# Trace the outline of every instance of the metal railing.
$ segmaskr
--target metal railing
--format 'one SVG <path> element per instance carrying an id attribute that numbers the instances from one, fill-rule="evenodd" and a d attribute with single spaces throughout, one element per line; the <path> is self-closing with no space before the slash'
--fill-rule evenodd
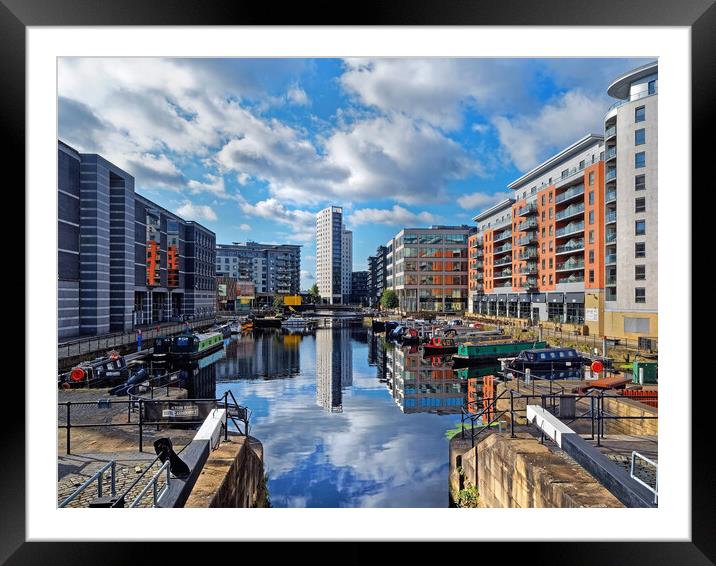
<path id="1" fill-rule="evenodd" d="M 555 204 L 568 200 L 574 197 L 585 193 L 585 188 L 583 184 L 572 188 L 556 196 L 555 200 Z"/>
<path id="2" fill-rule="evenodd" d="M 584 240 L 580 239 L 567 244 L 560 246 L 555 247 L 555 253 L 557 254 L 575 251 L 584 249 Z"/>
<path id="3" fill-rule="evenodd" d="M 612 157 L 616 157 L 617 152 L 616 150 L 616 146 L 614 146 L 610 148 L 605 152 L 605 160 L 608 160 L 612 158 Z"/>
<path id="4" fill-rule="evenodd" d="M 559 237 L 574 233 L 579 232 L 584 230 L 584 223 L 582 220 L 581 222 L 573 223 L 556 230 L 555 232 L 555 236 Z"/>
<path id="5" fill-rule="evenodd" d="M 630 477 L 654 494 L 654 504 L 658 504 L 658 464 L 650 459 L 642 455 L 635 451 L 632 451 L 631 458 L 630 473 Z M 635 474 L 635 462 L 637 457 L 651 465 L 655 468 L 655 486 L 652 486 L 645 482 Z"/>
<path id="6" fill-rule="evenodd" d="M 99 498 L 103 496 L 103 485 L 104 473 L 109 469 L 111 470 L 110 493 L 113 498 L 116 494 L 116 462 L 113 460 L 103 466 L 88 479 L 83 483 L 70 495 L 59 504 L 57 508 L 62 508 L 66 506 L 80 495 L 91 485 L 97 480 L 97 497 Z"/>
<path id="7" fill-rule="evenodd" d="M 561 220 L 584 212 L 585 208 L 584 202 L 577 205 L 571 205 L 565 209 L 561 211 L 556 213 L 555 218 L 557 220 Z"/>
<path id="8" fill-rule="evenodd" d="M 170 460 L 167 459 L 129 506 L 131 508 L 137 507 L 148 492 L 151 487 L 152 491 L 152 507 L 156 507 L 159 500 L 168 490 L 171 482 L 170 467 Z M 158 480 L 164 472 L 166 475 L 166 483 L 160 492 L 158 489 Z"/>
<path id="9" fill-rule="evenodd" d="M 616 134 L 616 126 L 612 126 L 608 128 L 606 128 L 604 136 L 605 140 L 611 137 Z"/>
<path id="10" fill-rule="evenodd" d="M 614 169 L 610 169 L 606 172 L 605 177 L 605 181 L 609 181 L 616 178 L 617 172 L 615 168 Z"/>
<path id="11" fill-rule="evenodd" d="M 648 90 L 640 92 L 634 95 L 630 95 L 627 99 L 617 101 L 608 108 L 607 113 L 614 109 L 619 107 L 622 105 L 638 100 L 651 96 L 658 94 L 658 89 L 656 88 L 651 91 Z"/>
<path id="12" fill-rule="evenodd" d="M 227 391 L 221 398 L 189 399 L 174 399 L 158 400 L 139 397 L 125 401 L 107 399 L 90 402 L 58 402 L 58 409 L 65 407 L 65 423 L 58 423 L 58 428 L 66 429 L 66 454 L 71 454 L 71 430 L 77 428 L 138 427 L 138 450 L 143 453 L 144 428 L 148 426 L 157 426 L 174 424 L 191 425 L 202 425 L 204 420 L 149 421 L 144 418 L 146 406 L 150 404 L 163 403 L 182 404 L 213 403 L 214 408 L 226 408 L 227 419 L 232 421 L 238 433 L 247 436 L 249 435 L 250 410 L 246 407 L 239 405 L 231 391 Z M 71 410 L 73 406 L 95 406 L 99 408 L 109 408 L 113 405 L 127 405 L 127 422 L 79 423 L 73 423 L 71 419 Z M 228 425 L 225 431 L 225 440 L 228 439 Z M 237 421 L 241 421 L 244 426 L 243 432 Z M 131 419 L 136 414 L 137 420 Z"/>
<path id="13" fill-rule="evenodd" d="M 616 201 L 617 195 L 616 191 L 608 191 L 605 198 L 605 203 L 608 203 L 612 201 Z"/>

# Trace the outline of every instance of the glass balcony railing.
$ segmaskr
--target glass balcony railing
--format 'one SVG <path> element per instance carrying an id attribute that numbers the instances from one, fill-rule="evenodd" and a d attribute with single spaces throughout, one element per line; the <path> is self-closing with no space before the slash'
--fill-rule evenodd
<path id="1" fill-rule="evenodd" d="M 582 220 L 581 222 L 573 223 L 567 225 L 555 231 L 555 236 L 560 237 L 568 235 L 574 233 L 579 232 L 584 230 L 584 223 Z"/>
<path id="2" fill-rule="evenodd" d="M 556 196 L 555 203 L 560 203 L 577 196 L 584 194 L 584 185 L 578 185 Z"/>
<path id="3" fill-rule="evenodd" d="M 537 206 L 534 202 L 525 206 L 521 209 L 520 210 L 518 214 L 520 216 L 527 216 L 533 214 L 537 214 Z"/>
<path id="4" fill-rule="evenodd" d="M 572 276 L 561 278 L 560 278 L 556 281 L 559 283 L 571 283 L 584 282 L 584 275 L 570 275 Z"/>
<path id="5" fill-rule="evenodd" d="M 521 251 L 519 255 L 519 259 L 523 260 L 527 259 L 536 258 L 538 254 L 536 250 L 532 249 L 526 249 Z"/>
<path id="6" fill-rule="evenodd" d="M 616 146 L 609 148 L 605 153 L 605 160 L 609 160 L 616 157 L 617 152 L 616 150 Z"/>
<path id="7" fill-rule="evenodd" d="M 605 134 L 604 136 L 605 140 L 612 137 L 617 134 L 616 133 L 616 126 L 611 126 L 613 127 L 610 127 L 605 130 Z"/>
<path id="8" fill-rule="evenodd" d="M 562 271 L 578 269 L 584 268 L 584 261 L 568 261 L 561 264 L 557 264 L 556 269 L 558 271 Z"/>
<path id="9" fill-rule="evenodd" d="M 512 271 L 510 270 L 504 270 L 501 272 L 497 272 L 495 273 L 493 278 L 496 279 L 502 279 L 513 276 L 512 275 Z"/>
<path id="10" fill-rule="evenodd" d="M 608 191 L 605 198 L 605 203 L 607 203 L 612 202 L 616 200 L 617 195 L 616 191 Z"/>
<path id="11" fill-rule="evenodd" d="M 584 202 L 576 205 L 572 205 L 565 209 L 559 212 L 555 216 L 556 220 L 562 220 L 568 218 L 577 214 L 583 213 L 585 209 Z"/>
<path id="12" fill-rule="evenodd" d="M 508 243 L 500 247 L 494 249 L 493 251 L 493 255 L 509 251 L 512 249 L 512 245 Z"/>
<path id="13" fill-rule="evenodd" d="M 505 231 L 495 234 L 493 241 L 494 242 L 502 241 L 503 240 L 511 237 L 511 230 L 505 230 Z"/>
<path id="14" fill-rule="evenodd" d="M 578 240 L 573 240 L 562 246 L 557 246 L 555 250 L 557 254 L 565 253 L 579 250 L 584 249 L 584 242 L 583 238 Z"/>
<path id="15" fill-rule="evenodd" d="M 605 219 L 606 223 L 611 223 L 616 222 L 616 219 L 617 215 L 616 211 L 611 211 L 606 213 Z"/>
<path id="16" fill-rule="evenodd" d="M 605 256 L 605 264 L 614 264 L 617 262 L 617 258 L 616 254 L 609 254 Z"/>
<path id="17" fill-rule="evenodd" d="M 538 223 L 536 219 L 531 219 L 521 222 L 518 226 L 518 230 L 521 231 L 529 231 L 537 229 L 538 225 Z"/>
<path id="18" fill-rule="evenodd" d="M 605 241 L 608 242 L 612 242 L 616 241 L 617 237 L 617 236 L 616 232 L 607 232 L 605 236 Z"/>
<path id="19" fill-rule="evenodd" d="M 608 113 L 612 110 L 624 104 L 645 98 L 654 95 L 658 94 L 658 88 L 652 88 L 654 89 L 644 91 L 630 96 L 629 98 L 624 100 L 620 100 L 610 106 L 606 113 Z"/>
<path id="20" fill-rule="evenodd" d="M 617 174 L 615 168 L 608 170 L 605 175 L 605 181 L 609 181 L 615 179 Z"/>
<path id="21" fill-rule="evenodd" d="M 533 235 L 528 235 L 530 236 L 525 236 L 521 238 L 517 241 L 520 246 L 525 246 L 535 244 L 537 244 L 537 237 Z"/>
<path id="22" fill-rule="evenodd" d="M 495 266 L 499 266 L 503 265 L 510 264 L 512 263 L 512 259 L 510 257 L 506 257 L 501 259 L 494 262 L 493 265 Z"/>
<path id="23" fill-rule="evenodd" d="M 520 274 L 536 274 L 538 269 L 537 264 L 535 263 L 531 263 L 520 268 L 519 271 Z"/>
<path id="24" fill-rule="evenodd" d="M 606 285 L 610 285 L 611 286 L 616 285 L 617 281 L 616 282 L 616 277 L 608 277 L 606 280 Z"/>

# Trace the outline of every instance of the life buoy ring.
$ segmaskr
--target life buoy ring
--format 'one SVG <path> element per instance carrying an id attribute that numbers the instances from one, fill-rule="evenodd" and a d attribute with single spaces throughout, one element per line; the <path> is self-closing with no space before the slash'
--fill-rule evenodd
<path id="1" fill-rule="evenodd" d="M 86 377 L 86 370 L 80 367 L 76 367 L 71 370 L 70 375 L 70 381 L 74 382 L 78 382 L 83 381 Z"/>

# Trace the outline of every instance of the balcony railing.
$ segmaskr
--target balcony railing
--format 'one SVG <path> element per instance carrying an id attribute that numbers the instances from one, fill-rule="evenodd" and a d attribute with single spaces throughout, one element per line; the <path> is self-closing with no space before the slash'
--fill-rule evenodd
<path id="1" fill-rule="evenodd" d="M 518 244 L 521 246 L 525 246 L 535 244 L 537 244 L 537 237 L 533 235 L 529 235 L 523 237 L 518 240 Z"/>
<path id="2" fill-rule="evenodd" d="M 584 242 L 583 238 L 578 240 L 573 240 L 562 246 L 557 246 L 555 250 L 557 254 L 566 253 L 583 249 L 584 247 Z"/>
<path id="3" fill-rule="evenodd" d="M 605 219 L 606 223 L 609 223 L 616 222 L 617 216 L 617 215 L 616 211 L 610 211 L 606 213 Z"/>
<path id="4" fill-rule="evenodd" d="M 499 233 L 494 236 L 493 242 L 497 242 L 511 237 L 511 230 L 506 230 L 504 231 Z"/>
<path id="5" fill-rule="evenodd" d="M 605 198 L 605 203 L 609 203 L 615 201 L 616 201 L 617 195 L 616 191 L 608 191 Z"/>
<path id="6" fill-rule="evenodd" d="M 617 282 L 616 277 L 610 277 L 606 279 L 606 285 L 608 285 L 612 286 L 617 284 Z"/>
<path id="7" fill-rule="evenodd" d="M 612 242 L 616 241 L 617 235 L 617 233 L 615 232 L 608 232 L 605 236 L 605 241 L 608 242 Z"/>
<path id="8" fill-rule="evenodd" d="M 582 184 L 574 187 L 556 196 L 555 203 L 563 202 L 579 195 L 584 194 L 584 185 Z"/>
<path id="9" fill-rule="evenodd" d="M 519 269 L 519 273 L 523 275 L 528 274 L 532 275 L 533 274 L 537 274 L 537 272 L 538 268 L 536 263 L 530 263 L 525 266 L 524 266 Z"/>
<path id="10" fill-rule="evenodd" d="M 556 271 L 564 271 L 584 268 L 584 261 L 567 261 L 563 263 L 556 266 Z"/>
<path id="11" fill-rule="evenodd" d="M 493 279 L 502 279 L 507 278 L 512 276 L 512 271 L 510 270 L 504 270 L 501 272 L 496 272 L 493 277 Z"/>
<path id="12" fill-rule="evenodd" d="M 584 275 L 577 276 L 573 275 L 571 275 L 571 276 L 558 279 L 557 282 L 560 283 L 569 283 L 584 282 Z"/>
<path id="13" fill-rule="evenodd" d="M 518 230 L 521 231 L 527 231 L 536 230 L 538 226 L 538 223 L 536 219 L 530 219 L 520 223 L 518 226 Z"/>
<path id="14" fill-rule="evenodd" d="M 501 259 L 494 262 L 493 265 L 495 266 L 499 266 L 503 265 L 510 264 L 512 263 L 512 259 L 510 257 L 506 257 Z"/>
<path id="15" fill-rule="evenodd" d="M 609 160 L 616 157 L 617 152 L 616 150 L 616 146 L 614 146 L 610 148 L 605 152 L 605 160 Z"/>
<path id="16" fill-rule="evenodd" d="M 605 256 L 605 264 L 616 264 L 617 262 L 617 258 L 616 254 L 609 254 Z"/>
<path id="17" fill-rule="evenodd" d="M 508 244 L 506 244 L 501 247 L 495 248 L 493 251 L 493 255 L 499 254 L 508 251 L 512 250 L 512 246 L 509 242 Z"/>
<path id="18" fill-rule="evenodd" d="M 612 110 L 624 104 L 645 98 L 651 96 L 658 94 L 658 88 L 654 88 L 652 91 L 646 90 L 631 96 L 627 99 L 618 101 L 610 106 L 606 113 L 608 113 Z"/>
<path id="19" fill-rule="evenodd" d="M 616 135 L 616 126 L 613 126 L 606 129 L 605 132 L 604 138 L 605 140 L 610 138 Z"/>
<path id="20" fill-rule="evenodd" d="M 519 255 L 519 259 L 524 260 L 529 259 L 536 258 L 538 254 L 536 249 L 525 249 L 520 251 Z"/>
<path id="21" fill-rule="evenodd" d="M 520 210 L 518 214 L 520 216 L 526 216 L 534 214 L 537 214 L 538 210 L 537 209 L 537 205 L 534 203 L 532 203 L 527 205 L 521 209 Z"/>
<path id="22" fill-rule="evenodd" d="M 560 237 L 568 235 L 574 233 L 579 232 L 584 230 L 584 222 L 582 221 L 576 223 L 572 223 L 559 229 L 555 231 L 555 236 Z"/>
<path id="23" fill-rule="evenodd" d="M 559 212 L 555 216 L 556 220 L 562 220 L 570 217 L 584 212 L 585 208 L 584 202 L 576 205 L 571 205 L 567 208 Z"/>
<path id="24" fill-rule="evenodd" d="M 609 181 L 615 179 L 616 177 L 616 168 L 612 168 L 607 171 L 605 175 L 605 181 Z"/>

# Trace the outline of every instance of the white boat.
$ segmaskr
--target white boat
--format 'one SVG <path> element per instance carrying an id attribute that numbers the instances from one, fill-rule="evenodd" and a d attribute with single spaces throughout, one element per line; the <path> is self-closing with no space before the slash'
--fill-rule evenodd
<path id="1" fill-rule="evenodd" d="M 317 320 L 313 319 L 306 318 L 298 316 L 292 316 L 282 321 L 282 326 L 295 328 L 302 327 L 306 327 L 310 326 L 317 325 Z"/>

